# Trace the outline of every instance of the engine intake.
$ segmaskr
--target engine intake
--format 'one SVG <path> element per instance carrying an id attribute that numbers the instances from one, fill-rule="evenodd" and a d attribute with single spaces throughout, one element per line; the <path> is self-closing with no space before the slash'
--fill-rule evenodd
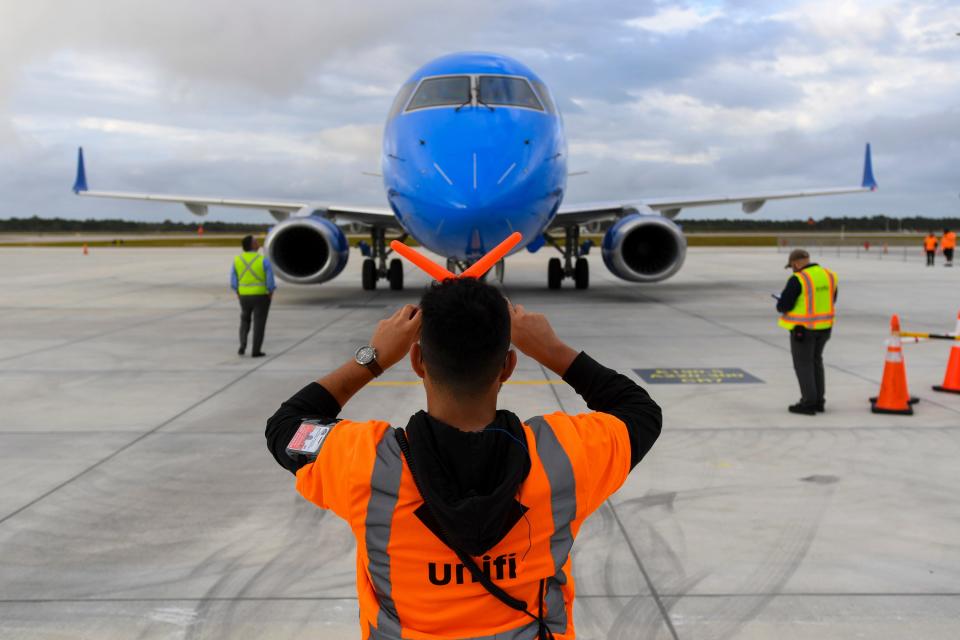
<path id="1" fill-rule="evenodd" d="M 328 281 L 340 273 L 346 265 L 349 254 L 349 245 L 343 232 L 332 222 L 319 216 L 291 217 L 272 228 L 266 240 L 265 251 L 277 275 L 285 281 L 302 284 L 314 284 Z"/>
<path id="2" fill-rule="evenodd" d="M 620 219 L 607 231 L 602 243 L 602 256 L 607 268 L 615 275 L 623 279 L 636 282 L 655 282 L 669 278 L 679 270 L 684 262 L 687 244 L 685 237 L 679 227 L 667 218 L 657 215 L 633 214 Z"/>

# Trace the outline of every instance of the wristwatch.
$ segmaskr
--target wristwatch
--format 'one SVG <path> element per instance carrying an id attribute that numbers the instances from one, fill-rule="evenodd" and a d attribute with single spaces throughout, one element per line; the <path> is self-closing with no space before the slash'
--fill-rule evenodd
<path id="1" fill-rule="evenodd" d="M 355 354 L 355 359 L 356 363 L 369 369 L 376 378 L 383 373 L 383 369 L 377 361 L 377 352 L 374 346 L 365 345 L 359 348 Z"/>

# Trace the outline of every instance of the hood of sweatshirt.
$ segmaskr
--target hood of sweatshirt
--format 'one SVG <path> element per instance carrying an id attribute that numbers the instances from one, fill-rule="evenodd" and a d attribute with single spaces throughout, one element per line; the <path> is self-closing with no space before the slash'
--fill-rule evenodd
<path id="1" fill-rule="evenodd" d="M 445 533 L 451 543 L 472 556 L 480 556 L 493 547 L 512 529 L 527 510 L 518 500 L 519 488 L 529 473 L 531 464 L 525 436 L 519 418 L 509 411 L 498 410 L 493 422 L 481 430 L 473 432 L 463 431 L 435 419 L 423 411 L 413 415 L 406 427 L 413 467 L 425 500 L 430 506 L 423 505 L 415 514 L 435 533 Z"/>

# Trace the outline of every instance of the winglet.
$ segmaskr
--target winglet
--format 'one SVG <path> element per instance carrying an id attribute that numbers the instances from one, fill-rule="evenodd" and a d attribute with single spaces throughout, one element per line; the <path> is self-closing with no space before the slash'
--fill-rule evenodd
<path id="1" fill-rule="evenodd" d="M 872 191 L 877 189 L 878 185 L 874 177 L 872 166 L 871 148 L 870 143 L 867 143 L 865 152 L 864 169 L 862 185 L 863 188 L 868 188 Z"/>
<path id="2" fill-rule="evenodd" d="M 78 147 L 78 161 L 75 182 L 72 188 L 73 192 L 76 194 L 87 191 L 88 189 L 85 172 L 84 160 L 82 147 Z"/>
<path id="3" fill-rule="evenodd" d="M 425 257 L 413 249 L 396 240 L 391 242 L 391 248 L 425 272 L 435 280 L 440 281 L 457 278 L 480 278 L 522 240 L 522 236 L 519 232 L 515 232 L 478 260 L 461 274 L 457 276 L 448 270 Z"/>

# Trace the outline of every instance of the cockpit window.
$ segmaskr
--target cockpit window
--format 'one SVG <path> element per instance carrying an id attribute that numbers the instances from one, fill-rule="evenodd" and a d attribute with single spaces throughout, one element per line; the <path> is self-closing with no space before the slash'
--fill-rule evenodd
<path id="1" fill-rule="evenodd" d="M 478 102 L 490 105 L 505 105 L 523 107 L 542 111 L 543 107 L 535 94 L 526 79 L 502 76 L 481 76 L 479 79 Z"/>
<path id="2" fill-rule="evenodd" d="M 533 79 L 531 82 L 545 108 L 548 113 L 556 113 L 556 108 L 549 90 L 544 83 Z"/>
<path id="3" fill-rule="evenodd" d="M 401 112 L 409 99 L 416 85 L 414 82 L 408 82 L 402 86 L 395 99 L 392 105 L 389 113 L 387 119 L 391 119 Z"/>
<path id="4" fill-rule="evenodd" d="M 423 80 L 406 109 L 409 111 L 422 108 L 451 105 L 459 105 L 471 102 L 471 81 L 469 76 L 444 77 L 430 78 Z"/>

